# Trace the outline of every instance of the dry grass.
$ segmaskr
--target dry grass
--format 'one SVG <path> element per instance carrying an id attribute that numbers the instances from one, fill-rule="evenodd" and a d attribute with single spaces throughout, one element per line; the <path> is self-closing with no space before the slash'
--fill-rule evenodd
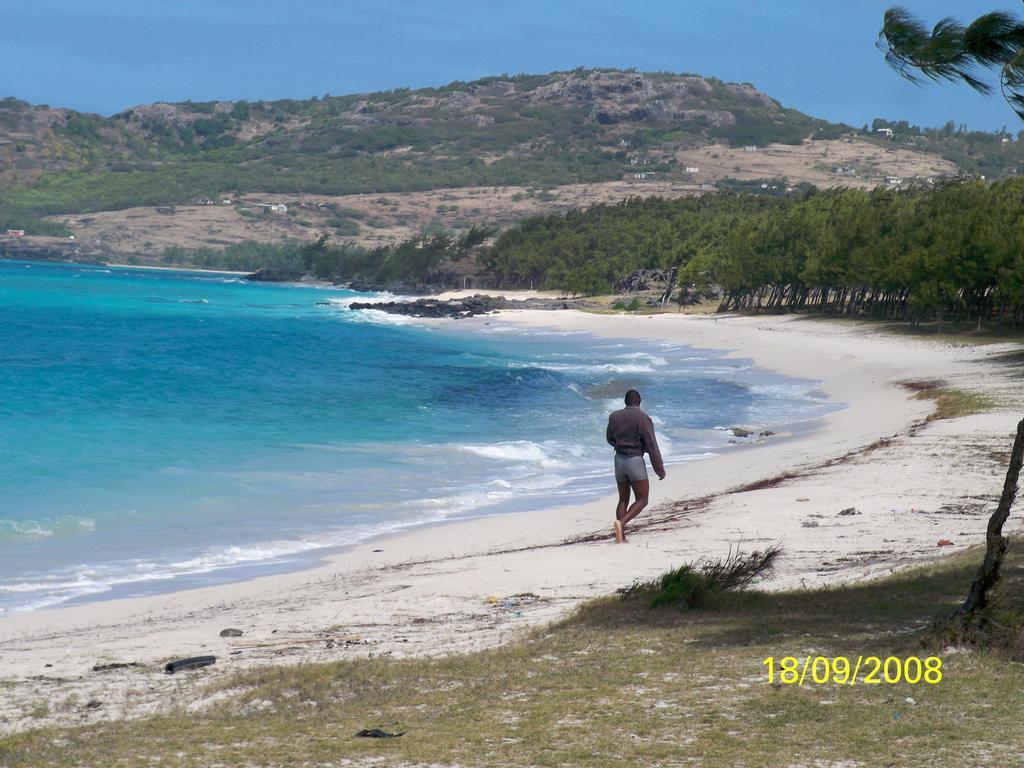
<path id="1" fill-rule="evenodd" d="M 877 325 L 887 332 L 902 335 L 921 337 L 956 345 L 982 345 L 1024 341 L 1024 333 L 1021 329 L 992 322 L 984 322 L 979 329 L 976 321 L 965 321 L 923 322 L 914 327 L 908 322 L 876 321 L 867 321 L 872 325 Z"/>
<path id="2" fill-rule="evenodd" d="M 899 176 L 908 182 L 914 178 L 922 179 L 956 175 L 957 167 L 947 160 L 887 142 L 856 137 L 846 137 L 841 139 L 808 141 L 800 145 L 773 144 L 759 148 L 754 152 L 718 145 L 681 150 L 675 154 L 678 167 L 696 166 L 701 170 L 693 176 L 693 181 L 702 182 L 730 178 L 747 180 L 787 178 L 790 184 L 805 181 L 820 187 L 846 186 L 868 188 L 885 183 L 885 176 Z M 850 166 L 857 169 L 858 175 L 852 178 L 831 173 L 834 166 Z"/>
<path id="3" fill-rule="evenodd" d="M 50 217 L 65 223 L 76 234 L 76 242 L 87 251 L 100 251 L 111 257 L 136 257 L 143 263 L 154 263 L 161 252 L 169 246 L 222 248 L 226 245 L 245 241 L 278 242 L 287 239 L 315 240 L 323 231 L 367 247 L 392 244 L 434 227 L 459 230 L 475 225 L 505 228 L 528 216 L 566 211 L 599 203 L 614 203 L 633 196 L 687 197 L 700 193 L 690 184 L 662 181 L 643 182 L 614 181 L 562 186 L 542 191 L 527 187 L 476 187 L 430 190 L 420 192 L 331 196 L 308 194 L 269 194 L 249 193 L 235 200 L 235 205 L 175 205 L 173 214 L 158 213 L 154 207 L 147 207 Z M 359 226 L 357 235 L 338 235 L 330 224 L 339 215 L 326 206 L 330 204 Z M 288 214 L 253 215 L 256 203 L 287 203 Z"/>
<path id="4" fill-rule="evenodd" d="M 878 320 L 859 316 L 835 315 L 809 313 L 794 316 L 802 322 L 842 323 L 862 328 L 867 331 L 874 331 L 926 339 L 961 346 L 979 346 L 1017 342 L 1024 343 L 1024 329 L 989 322 L 983 323 L 980 331 L 976 322 L 946 321 L 940 324 L 936 322 L 922 322 L 915 326 L 908 321 Z M 773 314 L 785 314 L 783 311 Z M 770 314 L 764 310 L 762 314 Z"/>
<path id="5" fill-rule="evenodd" d="M 49 766 L 326 766 L 353 765 L 565 766 L 680 765 L 713 766 L 923 765 L 962 766 L 1017 764 L 1024 749 L 1023 665 L 1009 663 L 1005 652 L 953 651 L 931 632 L 934 617 L 949 611 L 965 593 L 980 554 L 976 548 L 935 565 L 853 587 L 778 593 L 720 593 L 704 611 L 649 610 L 647 600 L 608 598 L 589 603 L 569 619 L 514 644 L 483 653 L 435 660 L 375 659 L 259 670 L 237 676 L 226 685 L 233 694 L 199 713 L 182 710 L 138 721 L 31 732 L 0 742 L 0 765 L 10 768 Z M 767 657 L 820 655 L 942 656 L 944 677 L 938 685 L 768 685 L 762 661 Z M 1003 592 L 1018 593 L 1023 582 L 1020 556 L 1009 564 Z M 405 732 L 399 739 L 368 739 L 353 736 L 363 727 Z"/>
<path id="6" fill-rule="evenodd" d="M 986 411 L 994 407 L 992 400 L 984 394 L 946 387 L 940 381 L 911 381 L 901 384 L 907 389 L 915 393 L 915 398 L 921 400 L 934 400 L 936 409 L 928 416 L 928 421 L 956 418 Z"/>

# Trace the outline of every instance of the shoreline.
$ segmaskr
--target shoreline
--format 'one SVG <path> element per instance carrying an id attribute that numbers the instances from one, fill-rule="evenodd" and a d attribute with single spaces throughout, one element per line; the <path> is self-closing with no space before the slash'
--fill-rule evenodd
<path id="1" fill-rule="evenodd" d="M 558 502 L 532 495 L 483 504 L 477 508 L 452 512 L 449 516 L 428 520 L 403 522 L 383 521 L 377 531 L 365 533 L 345 543 L 325 543 L 263 560 L 243 560 L 211 569 L 181 572 L 171 578 L 140 581 L 131 578 L 107 584 L 97 590 L 25 608 L 0 609 L 0 619 L 28 614 L 137 598 L 156 598 L 173 593 L 228 586 L 264 577 L 281 576 L 315 569 L 332 558 L 357 547 L 383 541 L 395 536 L 433 527 L 453 525 L 496 516 L 543 512 L 551 508 L 579 506 L 607 497 L 607 482 L 598 490 L 586 481 L 592 476 L 581 466 L 563 478 Z M 693 462 L 713 461 L 721 456 L 800 438 L 823 428 L 823 418 L 828 412 L 847 407 L 829 400 L 828 405 L 816 404 L 815 409 L 827 408 L 826 413 L 807 411 L 801 415 L 777 413 L 778 421 L 758 419 L 713 428 L 721 436 L 719 444 L 694 445 L 680 451 L 679 446 L 672 446 L 665 458 L 667 467 L 683 466 Z M 466 329 L 461 322 L 453 324 L 449 318 L 415 318 L 408 321 L 410 326 L 429 328 L 458 337 L 472 338 L 480 329 Z M 495 315 L 488 315 L 484 325 L 503 325 L 499 338 L 518 330 L 514 323 L 495 322 Z M 777 373 L 759 368 L 757 379 L 766 385 Z M 822 382 L 784 377 L 786 385 L 800 382 L 813 387 Z M 609 339 L 584 330 L 579 337 L 599 342 Z M 728 350 L 710 349 L 713 360 L 723 359 Z M 827 401 L 825 394 L 814 388 L 806 393 Z M 665 354 L 656 342 L 647 350 L 654 354 Z M 742 437 L 731 432 L 734 427 L 750 431 Z M 537 330 L 551 333 L 551 326 L 544 321 Z M 685 359 L 698 350 L 686 347 Z M 545 311 L 540 317 L 547 319 L 551 313 Z"/>
<path id="2" fill-rule="evenodd" d="M 652 500 L 625 547 L 611 544 L 611 496 L 577 505 L 452 521 L 384 535 L 332 554 L 310 569 L 146 597 L 113 599 L 0 617 L 0 680 L 12 682 L 11 704 L 0 704 L 0 730 L 24 728 L 28 703 L 74 695 L 106 697 L 112 704 L 83 718 L 129 717 L 165 707 L 174 688 L 158 672 L 167 658 L 212 653 L 219 657 L 211 676 L 256 665 L 328 660 L 360 654 L 444 655 L 488 647 L 561 617 L 579 603 L 692 560 L 718 556 L 739 543 L 747 550 L 782 540 L 786 556 L 770 589 L 850 581 L 944 554 L 934 544 L 941 534 L 962 543 L 980 543 L 988 514 L 937 512 L 943 504 L 998 495 L 999 462 L 977 458 L 965 465 L 959 450 L 964 438 L 997 451 L 1016 420 L 1009 407 L 1020 405 L 1007 368 L 994 360 L 1017 344 L 965 347 L 884 335 L 861 326 L 805 322 L 801 318 L 674 315 L 633 316 L 517 310 L 500 313 L 502 321 L 565 331 L 583 330 L 607 337 L 670 340 L 701 348 L 730 349 L 725 358 L 747 357 L 759 367 L 787 375 L 824 381 L 822 391 L 848 407 L 817 420 L 821 428 L 745 450 L 672 466 L 666 482 L 652 481 Z M 995 394 L 1001 405 L 991 412 L 920 426 L 933 407 L 897 384 L 910 379 L 936 379 Z M 94 664 L 143 663 L 102 675 L 89 672 Z M 220 638 L 219 631 L 230 626 L 243 630 L 242 638 Z M 488 322 L 484 316 L 459 321 L 462 328 Z M 852 506 L 857 515 L 836 517 Z M 937 444 L 947 452 L 936 459 Z"/>
<path id="3" fill-rule="evenodd" d="M 517 515 L 541 515 L 553 509 L 572 508 L 604 499 L 607 493 L 591 494 L 573 503 L 538 507 L 535 500 L 519 502 L 507 508 L 490 511 L 459 512 L 450 517 L 422 522 L 412 522 L 391 530 L 378 532 L 348 544 L 324 546 L 298 552 L 281 562 L 268 561 L 242 562 L 219 570 L 226 571 L 253 571 L 251 575 L 196 584 L 188 584 L 202 578 L 203 572 L 185 574 L 172 580 L 165 588 L 160 588 L 162 581 L 155 579 L 150 582 L 154 587 L 141 594 L 116 594 L 133 589 L 135 583 L 117 584 L 106 592 L 81 595 L 58 603 L 24 611 L 0 612 L 0 643 L 4 642 L 2 618 L 26 615 L 42 612 L 99 605 L 110 602 L 138 599 L 158 599 L 165 596 L 197 590 L 226 588 L 258 579 L 283 577 L 315 570 L 360 547 L 378 546 L 398 537 L 428 530 L 460 526 L 472 522 Z M 776 445 L 805 437 L 822 429 L 824 416 L 816 416 L 800 422 L 778 426 L 788 428 L 767 438 L 751 442 L 737 442 L 712 453 L 694 456 L 676 461 L 665 458 L 666 468 L 681 467 L 700 462 L 713 461 L 721 456 L 763 448 L 769 440 Z M 657 480 L 652 472 L 650 480 Z M 176 580 L 181 586 L 172 586 Z"/>
<path id="4" fill-rule="evenodd" d="M 244 276 L 253 273 L 250 271 L 238 271 L 215 269 L 192 267 L 168 267 L 149 265 L 137 265 L 117 263 L 103 262 L 96 265 L 99 266 L 124 269 L 131 269 L 153 271 L 170 271 L 221 274 L 237 276 Z"/>

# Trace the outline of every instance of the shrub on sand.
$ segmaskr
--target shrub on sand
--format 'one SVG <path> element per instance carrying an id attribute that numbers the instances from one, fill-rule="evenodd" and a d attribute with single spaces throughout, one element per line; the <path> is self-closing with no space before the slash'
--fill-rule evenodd
<path id="1" fill-rule="evenodd" d="M 732 591 L 741 591 L 752 585 L 756 579 L 770 577 L 774 571 L 775 563 L 782 553 L 782 546 L 774 545 L 762 550 L 758 550 L 745 554 L 737 548 L 731 548 L 725 557 L 699 565 L 692 563 L 678 567 L 649 582 L 636 583 L 620 592 L 625 597 L 641 595 L 648 599 L 652 608 L 671 606 L 689 609 L 705 607 L 710 597 L 717 593 Z"/>

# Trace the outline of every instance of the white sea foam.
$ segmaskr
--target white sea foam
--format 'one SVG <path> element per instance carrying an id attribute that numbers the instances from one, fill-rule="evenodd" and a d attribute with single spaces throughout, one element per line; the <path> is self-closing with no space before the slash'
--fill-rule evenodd
<path id="1" fill-rule="evenodd" d="M 355 322 L 388 325 L 407 325 L 415 322 L 415 319 L 408 316 L 393 314 L 378 310 L 363 309 L 361 310 L 350 310 L 346 314 L 344 319 Z"/>
<path id="2" fill-rule="evenodd" d="M 819 388 L 823 383 L 804 380 L 792 380 L 784 382 L 757 383 L 749 386 L 747 390 L 754 394 L 774 398 L 809 398 L 813 390 Z"/>
<path id="3" fill-rule="evenodd" d="M 94 530 L 96 525 L 95 519 L 87 517 L 79 517 L 67 515 L 54 519 L 48 518 L 21 520 L 4 519 L 0 517 L 0 539 L 23 537 L 33 538 L 50 537 L 60 533 L 71 533 Z"/>
<path id="4" fill-rule="evenodd" d="M 625 374 L 652 373 L 656 369 L 651 365 L 646 365 L 634 363 L 574 364 L 566 363 L 532 362 L 527 363 L 516 362 L 508 364 L 510 368 L 536 368 L 563 373 L 590 374 Z"/>
<path id="5" fill-rule="evenodd" d="M 392 294 L 388 292 L 382 292 L 366 295 L 345 296 L 339 297 L 332 297 L 325 300 L 327 304 L 343 309 L 348 309 L 352 303 L 385 303 L 395 301 L 413 301 L 415 297 Z"/>
<path id="6" fill-rule="evenodd" d="M 461 450 L 486 458 L 503 461 L 525 462 L 540 462 L 548 460 L 548 453 L 539 445 L 531 441 L 513 441 L 492 444 L 474 445 L 461 445 Z"/>
<path id="7" fill-rule="evenodd" d="M 564 469 L 570 466 L 568 459 L 582 457 L 587 453 L 583 446 L 551 441 L 540 444 L 526 440 L 481 444 L 467 444 L 458 447 L 462 451 L 491 460 L 514 464 L 529 465 L 534 472 L 536 468 L 549 470 L 556 469 Z"/>
<path id="8" fill-rule="evenodd" d="M 382 292 L 366 295 L 345 296 L 327 298 L 325 303 L 333 307 L 347 311 L 343 315 L 344 319 L 355 322 L 390 325 L 406 325 L 415 322 L 415 318 L 402 315 L 397 315 L 378 310 L 365 309 L 355 310 L 349 310 L 350 305 L 354 303 L 366 303 L 375 304 L 396 301 L 410 301 L 416 298 L 412 297 Z"/>
<path id="9" fill-rule="evenodd" d="M 244 546 L 227 546 L 211 547 L 194 557 L 170 563 L 141 561 L 114 563 L 98 568 L 81 567 L 60 577 L 4 584 L 0 582 L 0 595 L 7 595 L 15 599 L 8 601 L 7 610 L 18 612 L 35 610 L 56 605 L 79 598 L 101 594 L 126 585 L 200 575 L 228 568 L 276 561 L 317 549 L 349 545 L 415 525 L 442 520 L 454 511 L 470 508 L 468 499 L 461 504 L 439 504 L 440 509 L 421 514 L 414 518 L 353 527 L 299 539 L 270 541 Z"/>
<path id="10" fill-rule="evenodd" d="M 4 519 L 6 520 L 0 520 L 0 535 L 32 537 L 45 537 L 52 536 L 54 532 L 51 528 L 42 526 L 38 521 L 32 520 L 17 521 Z"/>
<path id="11" fill-rule="evenodd" d="M 545 491 L 569 485 L 580 478 L 564 475 L 536 475 L 528 479 L 522 480 L 517 483 L 518 489 L 522 491 Z"/>
<path id="12" fill-rule="evenodd" d="M 659 355 L 654 355 L 647 352 L 636 352 L 617 356 L 624 359 L 639 360 L 645 360 L 652 365 L 659 366 L 665 366 L 669 364 L 668 360 L 664 357 Z"/>

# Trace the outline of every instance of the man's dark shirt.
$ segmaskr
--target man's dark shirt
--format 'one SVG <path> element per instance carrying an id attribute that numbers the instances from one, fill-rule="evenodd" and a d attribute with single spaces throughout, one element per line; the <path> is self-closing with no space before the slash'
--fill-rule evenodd
<path id="1" fill-rule="evenodd" d="M 655 473 L 660 475 L 664 470 L 663 460 L 655 437 L 652 419 L 638 406 L 628 406 L 610 414 L 606 434 L 607 442 L 613 446 L 618 454 L 629 456 L 642 456 L 645 452 L 650 455 L 651 463 Z"/>

